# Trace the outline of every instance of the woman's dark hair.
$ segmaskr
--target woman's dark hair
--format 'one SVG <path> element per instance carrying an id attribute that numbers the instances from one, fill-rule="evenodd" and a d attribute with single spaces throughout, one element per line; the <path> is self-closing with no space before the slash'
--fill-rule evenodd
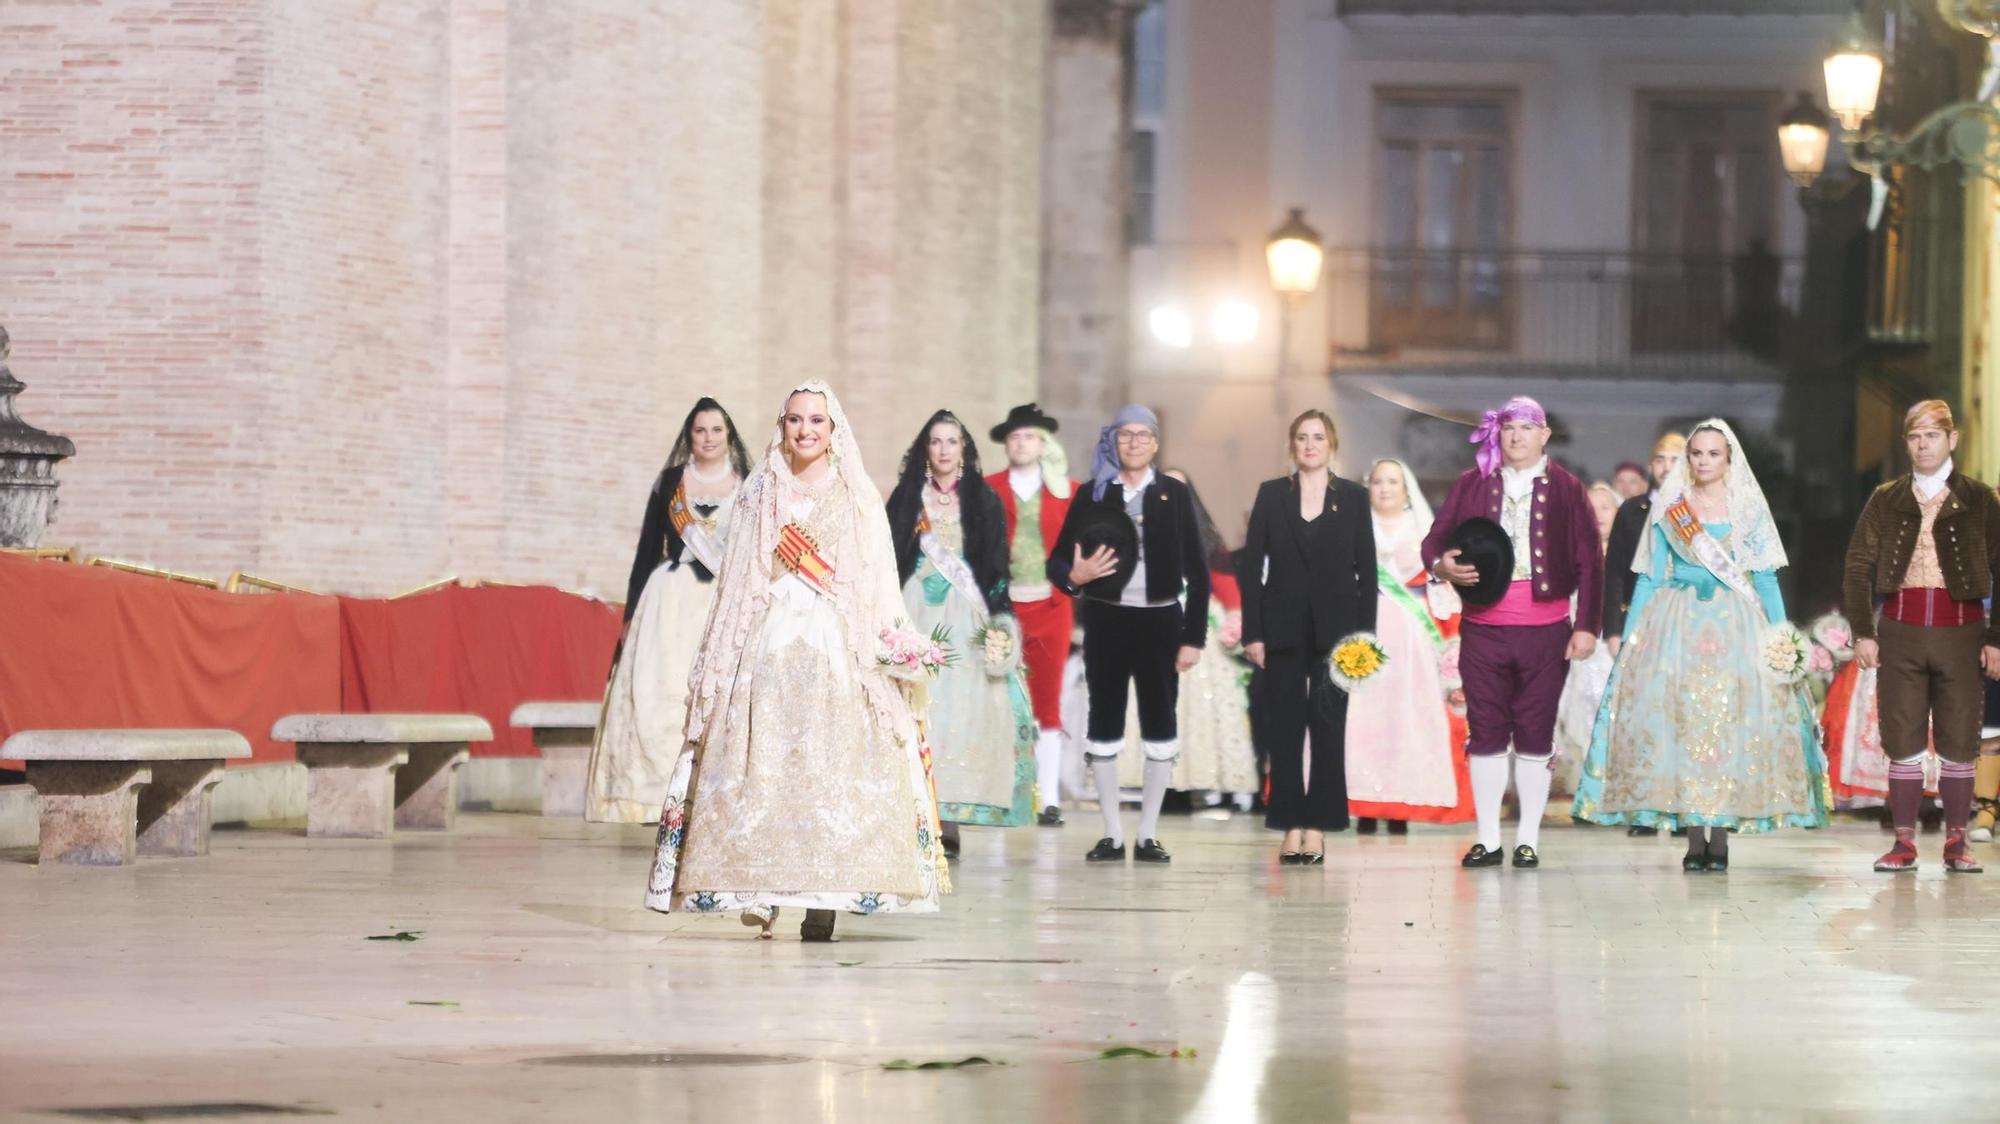
<path id="1" fill-rule="evenodd" d="M 907 581 L 914 572 L 919 549 L 916 528 L 923 513 L 923 491 L 928 473 L 928 443 L 932 429 L 942 422 L 957 426 L 962 436 L 961 462 L 963 469 L 957 492 L 964 533 L 963 552 L 988 602 L 990 612 L 1004 609 L 1007 554 L 1002 503 L 981 476 L 977 446 L 968 428 L 952 411 L 940 409 L 928 418 L 901 460 L 897 482 L 886 503 L 888 519 L 895 544 L 900 581 Z"/>
<path id="2" fill-rule="evenodd" d="M 727 432 L 728 454 L 732 466 L 738 478 L 747 478 L 750 473 L 750 460 L 746 448 L 730 415 L 714 398 L 701 397 L 687 415 L 672 448 L 665 467 L 669 469 L 686 464 L 691 460 L 691 435 L 697 417 L 704 412 L 713 411 L 721 414 Z"/>
<path id="3" fill-rule="evenodd" d="M 1219 531 L 1188 473 L 1184 469 L 1176 468 L 1167 469 L 1168 474 L 1179 477 L 1189 490 L 1195 514 L 1203 555 L 1212 571 L 1233 572 L 1232 554 L 1225 544 Z"/>

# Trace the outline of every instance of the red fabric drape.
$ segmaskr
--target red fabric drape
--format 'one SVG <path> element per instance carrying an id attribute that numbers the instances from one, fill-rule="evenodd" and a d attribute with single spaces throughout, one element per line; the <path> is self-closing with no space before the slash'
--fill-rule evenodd
<path id="1" fill-rule="evenodd" d="M 287 713 L 337 711 L 341 699 L 338 651 L 339 611 L 335 598 L 300 594 L 226 594 L 179 582 L 103 569 L 0 555 L 0 738 L 31 728 L 177 727 L 234 729 L 250 740 L 256 761 L 290 760 L 292 747 L 268 739 L 273 722 Z"/>
<path id="2" fill-rule="evenodd" d="M 476 714 L 489 720 L 497 741 L 472 747 L 478 756 L 535 756 L 530 732 L 506 725 L 515 705 L 530 700 L 593 700 L 601 698 L 622 619 L 611 606 L 549 588 L 495 586 L 471 589 L 452 587 L 398 600 L 339 599 L 341 709 L 347 712 L 438 712 Z"/>

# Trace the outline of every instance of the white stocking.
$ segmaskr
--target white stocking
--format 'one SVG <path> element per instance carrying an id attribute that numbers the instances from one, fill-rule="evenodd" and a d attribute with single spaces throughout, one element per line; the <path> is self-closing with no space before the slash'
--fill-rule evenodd
<path id="1" fill-rule="evenodd" d="M 1552 781 L 1551 757 L 1517 757 L 1514 780 L 1520 808 L 1520 818 L 1517 828 L 1517 844 L 1537 848 L 1542 817 L 1549 799 Z"/>
<path id="2" fill-rule="evenodd" d="M 1508 781 L 1509 759 L 1507 753 L 1488 755 L 1472 755 L 1467 758 L 1477 822 L 1477 842 L 1491 852 L 1499 850 L 1501 845 L 1500 814 Z"/>
<path id="3" fill-rule="evenodd" d="M 1095 778 L 1099 804 L 1104 818 L 1105 836 L 1111 839 L 1114 846 L 1122 846 L 1124 842 L 1120 813 L 1120 793 L 1118 777 L 1117 758 L 1113 756 L 1088 760 Z"/>

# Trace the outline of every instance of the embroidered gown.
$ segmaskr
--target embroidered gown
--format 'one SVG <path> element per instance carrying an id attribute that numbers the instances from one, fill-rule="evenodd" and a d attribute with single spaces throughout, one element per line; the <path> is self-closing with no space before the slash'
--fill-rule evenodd
<path id="1" fill-rule="evenodd" d="M 1246 688 L 1247 666 L 1237 659 L 1240 647 L 1227 647 L 1219 640 L 1230 613 L 1240 614 L 1241 594 L 1234 575 L 1211 569 L 1211 587 L 1209 641 L 1197 665 L 1182 676 L 1177 707 L 1180 753 L 1170 786 L 1178 790 L 1255 794 L 1261 787 L 1251 732 Z M 1135 699 L 1127 729 L 1138 730 Z M 1143 763 L 1143 753 L 1135 751 L 1121 755 L 1121 765 L 1127 757 Z"/>
<path id="2" fill-rule="evenodd" d="M 1347 709 L 1345 767 L 1351 816 L 1438 823 L 1464 822 L 1474 815 L 1464 751 L 1466 728 L 1463 717 L 1449 712 L 1440 666 L 1440 650 L 1457 633 L 1458 617 L 1438 622 L 1424 599 L 1427 577 L 1418 554 L 1426 527 L 1409 515 L 1392 525 L 1376 517 L 1378 604 L 1376 633 L 1389 656 L 1376 681 L 1367 685 Z"/>
<path id="3" fill-rule="evenodd" d="M 931 686 L 926 736 L 932 750 L 940 818 L 946 822 L 992 826 L 1019 826 L 1033 816 L 1034 752 L 1037 728 L 1020 670 L 1018 634 L 1014 637 L 1015 653 L 1004 669 L 989 668 L 977 636 L 988 622 L 988 610 L 963 554 L 964 528 L 957 506 L 925 505 L 930 545 L 917 553 L 915 570 L 902 589 L 914 629 L 926 635 L 942 625 L 959 657 L 955 665 L 943 670 Z"/>
<path id="4" fill-rule="evenodd" d="M 698 572 L 693 551 L 683 546 L 681 559 L 664 559 L 646 581 L 627 632 L 627 638 L 607 690 L 602 716 L 589 763 L 585 815 L 593 822 L 652 823 L 658 820 L 681 747 L 690 672 L 696 650 L 702 640 L 716 585 L 710 576 Z M 705 555 L 715 561 L 726 539 L 732 498 L 695 502 L 687 536 L 706 536 Z"/>
<path id="5" fill-rule="evenodd" d="M 653 910 L 709 912 L 783 906 L 859 912 L 935 912 L 939 905 L 943 859 L 933 834 L 933 799 L 920 739 L 907 711 L 870 705 L 870 691 L 892 690 L 873 653 L 853 652 L 845 614 L 862 610 L 857 599 L 878 595 L 864 576 L 856 585 L 837 578 L 832 594 L 821 592 L 796 572 L 770 559 L 739 507 L 736 535 L 725 563 L 724 579 L 770 583 L 741 640 L 710 635 L 706 643 L 743 643 L 743 653 L 714 720 L 700 740 L 685 745 L 672 773 L 645 902 Z M 784 476 L 754 478 L 737 502 L 756 506 L 761 488 L 777 488 L 780 517 L 800 525 L 837 566 L 863 553 L 844 541 L 860 532 L 838 473 L 808 485 Z M 889 561 L 880 596 L 895 599 L 893 560 Z M 738 550 L 760 555 L 743 566 Z"/>
<path id="6" fill-rule="evenodd" d="M 1765 627 L 1786 617 L 1773 571 L 1763 570 L 1748 574 L 1760 603 L 1754 606 L 1686 552 L 1675 549 L 1663 523 L 1650 527 L 1651 567 L 1638 578 L 1625 636 L 1599 711 L 1573 806 L 1577 817 L 1602 824 L 1726 827 L 1742 832 L 1825 825 L 1829 803 L 1824 758 L 1805 686 L 1778 683 L 1761 666 Z M 1710 523 L 1706 532 L 1727 545 L 1729 524 Z"/>

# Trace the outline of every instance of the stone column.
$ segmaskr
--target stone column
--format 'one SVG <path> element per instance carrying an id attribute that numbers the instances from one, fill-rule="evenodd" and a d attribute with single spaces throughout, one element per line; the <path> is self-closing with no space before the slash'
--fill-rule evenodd
<path id="1" fill-rule="evenodd" d="M 22 421 L 16 414 L 14 399 L 26 386 L 13 377 L 7 363 L 11 344 L 5 328 L 0 325 L 0 547 L 36 547 L 55 510 L 58 483 L 53 473 L 56 462 L 74 455 L 76 449 L 69 439 L 45 432 Z"/>
<path id="2" fill-rule="evenodd" d="M 1135 0 L 1053 0 L 1053 24 L 1049 47 L 1043 170 L 1043 284 L 1041 300 L 1040 403 L 1059 420 L 1074 474 L 1087 471 L 1089 447 L 1097 431 L 1127 395 L 1129 384 L 1129 302 L 1127 228 L 1130 188 L 1131 21 L 1139 5 Z"/>

